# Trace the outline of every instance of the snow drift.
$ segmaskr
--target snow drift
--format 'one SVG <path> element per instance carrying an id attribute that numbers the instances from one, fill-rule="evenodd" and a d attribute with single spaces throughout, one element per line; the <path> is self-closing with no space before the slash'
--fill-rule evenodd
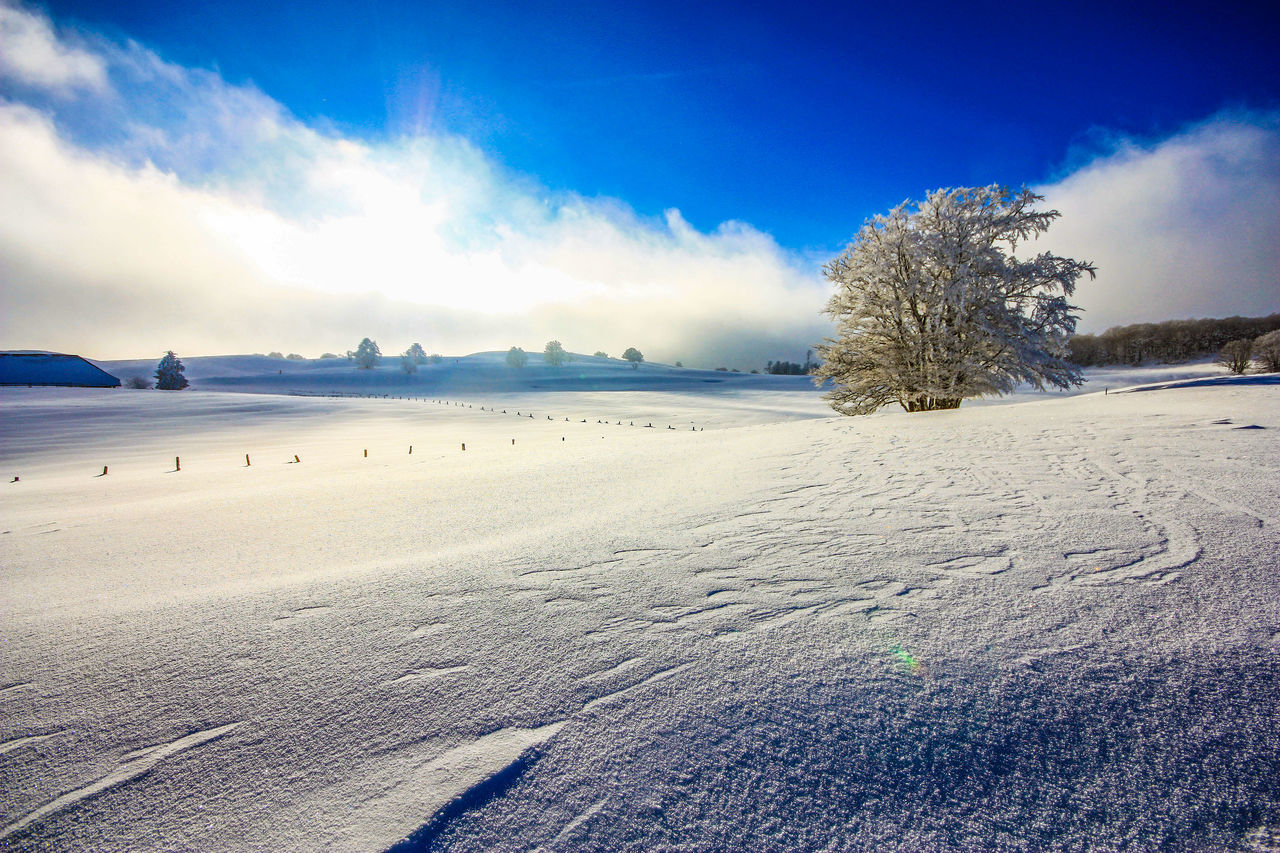
<path id="1" fill-rule="evenodd" d="M 727 393 L 545 392 L 484 388 L 457 400 L 23 389 L 0 390 L 5 498 L 0 505 L 0 842 L 9 850 L 942 849 L 1266 849 L 1280 827 L 1280 496 L 1276 493 L 1280 402 L 1273 385 L 1194 387 L 852 419 L 822 417 L 817 394 L 779 399 L 763 385 Z"/>

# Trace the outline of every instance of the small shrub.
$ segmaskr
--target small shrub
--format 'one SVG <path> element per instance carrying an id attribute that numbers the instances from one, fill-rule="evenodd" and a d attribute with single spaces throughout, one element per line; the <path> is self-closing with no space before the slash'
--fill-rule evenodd
<path id="1" fill-rule="evenodd" d="M 126 379 L 123 386 L 130 389 L 142 390 L 153 388 L 152 382 L 144 376 L 133 376 Z"/>
<path id="2" fill-rule="evenodd" d="M 1267 373 L 1280 372 L 1280 330 L 1275 330 L 1258 337 L 1253 343 L 1253 354 L 1259 360 L 1262 370 Z"/>
<path id="3" fill-rule="evenodd" d="M 1224 365 L 1233 375 L 1244 375 L 1252 360 L 1253 341 L 1246 339 L 1241 339 L 1228 342 L 1222 348 L 1217 358 L 1217 363 Z"/>

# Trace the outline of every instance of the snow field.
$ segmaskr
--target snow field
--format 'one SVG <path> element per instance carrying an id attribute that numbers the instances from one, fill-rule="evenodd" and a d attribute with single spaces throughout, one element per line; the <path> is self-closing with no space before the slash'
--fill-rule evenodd
<path id="1" fill-rule="evenodd" d="M 0 598 L 0 843 L 15 849 L 379 850 L 396 849 L 1241 849 L 1280 825 L 1280 495 L 1276 490 L 1280 407 L 1274 388 L 1245 386 L 1086 397 L 935 413 L 720 426 L 736 417 L 768 418 L 769 401 L 717 395 L 678 394 L 662 401 L 671 417 L 710 425 L 702 432 L 545 421 L 542 411 L 572 413 L 584 397 L 545 393 L 531 420 L 405 401 L 150 394 L 2 391 L 4 463 L 24 474 L 0 502 L 3 594 Z M 641 392 L 608 395 L 624 417 L 656 403 Z M 168 472 L 179 444 L 184 470 Z"/>

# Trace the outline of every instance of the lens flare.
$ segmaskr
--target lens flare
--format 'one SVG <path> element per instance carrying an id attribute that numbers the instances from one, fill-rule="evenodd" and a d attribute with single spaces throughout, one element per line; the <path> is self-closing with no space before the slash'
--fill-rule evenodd
<path id="1" fill-rule="evenodd" d="M 904 670 L 913 675 L 923 675 L 923 665 L 909 652 L 903 648 L 900 644 L 897 644 L 890 649 L 890 653 L 894 655 L 902 666 Z"/>

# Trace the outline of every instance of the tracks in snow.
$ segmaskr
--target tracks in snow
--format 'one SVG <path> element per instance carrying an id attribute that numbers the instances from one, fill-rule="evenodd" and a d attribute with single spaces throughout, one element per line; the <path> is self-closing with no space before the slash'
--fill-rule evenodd
<path id="1" fill-rule="evenodd" d="M 579 549 L 561 565 L 523 563 L 495 580 L 492 588 L 421 600 L 422 608 L 397 626 L 399 640 L 415 655 L 382 671 L 370 684 L 380 698 L 461 690 L 493 676 L 485 661 L 452 644 L 479 608 L 503 606 L 581 627 L 580 650 L 591 663 L 572 672 L 566 703 L 550 717 L 474 736 L 463 744 L 434 741 L 395 747 L 370 775 L 381 779 L 354 802 L 363 826 L 388 826 L 408 812 L 429 820 L 424 838 L 501 791 L 530 764 L 530 754 L 575 720 L 611 715 L 652 691 L 676 690 L 698 671 L 683 652 L 704 641 L 731 643 L 831 622 L 890 634 L 944 606 L 955 590 L 1039 589 L 1046 595 L 1097 596 L 1115 585 L 1172 583 L 1201 554 L 1201 534 L 1182 512 L 1190 499 L 1273 526 L 1278 520 L 1199 489 L 1175 486 L 1170 475 L 1093 429 L 1076 424 L 1029 434 L 995 428 L 959 455 L 944 431 L 925 429 L 908 442 L 836 427 L 790 459 L 773 459 L 775 476 L 770 490 L 672 528 L 656 529 L 594 549 Z M 142 777 L 164 761 L 223 737 L 242 724 L 233 722 L 126 756 L 113 770 L 40 806 L 0 830 L 4 839 L 91 796 Z M 347 605 L 304 598 L 266 622 L 295 633 L 324 625 Z M 19 736 L 0 744 L 7 761 L 63 732 Z M 1029 650 L 1017 661 L 1030 668 L 1081 647 L 1064 643 Z M 566 843 L 602 807 L 603 799 L 570 818 L 551 846 Z M 4 699 L 35 686 L 22 682 L 0 687 Z M 345 814 L 354 804 L 334 794 L 333 814 Z"/>
<path id="2" fill-rule="evenodd" d="M 944 602 L 953 585 L 1081 593 L 1120 585 L 1173 583 L 1202 553 L 1200 533 L 1185 517 L 1187 491 L 1175 487 L 1157 460 L 1130 459 L 1121 433 L 1100 435 L 1097 428 L 1076 423 L 1032 432 L 996 427 L 957 454 L 954 437 L 935 426 L 907 439 L 834 429 L 805 451 L 773 459 L 778 476 L 772 489 L 713 515 L 694 519 L 660 540 L 625 543 L 600 560 L 564 568 L 523 571 L 518 579 L 523 594 L 566 612 L 598 613 L 591 634 L 632 638 L 704 635 L 729 640 L 806 621 L 840 619 L 881 627 L 920 618 Z M 615 585 L 625 578 L 666 578 L 669 600 L 620 609 Z"/>

